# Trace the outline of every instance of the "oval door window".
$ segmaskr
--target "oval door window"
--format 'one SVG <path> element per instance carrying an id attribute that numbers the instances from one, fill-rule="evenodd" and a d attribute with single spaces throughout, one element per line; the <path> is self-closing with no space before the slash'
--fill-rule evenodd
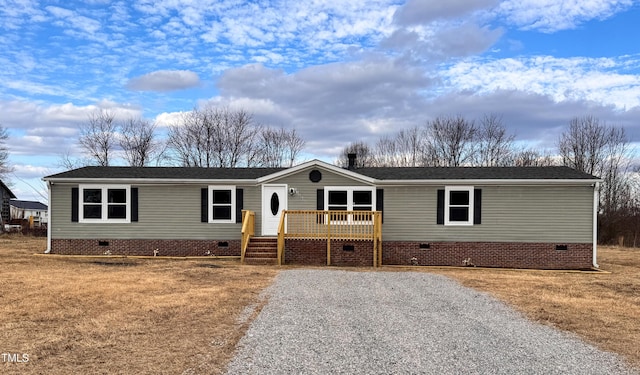
<path id="1" fill-rule="evenodd" d="M 271 211 L 274 216 L 278 214 L 279 208 L 279 199 L 278 194 L 274 192 L 271 197 L 270 204 Z"/>

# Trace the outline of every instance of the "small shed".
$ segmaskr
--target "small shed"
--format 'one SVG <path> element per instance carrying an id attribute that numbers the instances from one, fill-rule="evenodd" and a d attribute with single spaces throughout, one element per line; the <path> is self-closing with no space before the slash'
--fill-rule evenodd
<path id="1" fill-rule="evenodd" d="M 4 182 L 0 180 L 0 216 L 2 220 L 2 224 L 9 222 L 11 216 L 10 213 L 10 200 L 17 198 L 14 194 Z"/>

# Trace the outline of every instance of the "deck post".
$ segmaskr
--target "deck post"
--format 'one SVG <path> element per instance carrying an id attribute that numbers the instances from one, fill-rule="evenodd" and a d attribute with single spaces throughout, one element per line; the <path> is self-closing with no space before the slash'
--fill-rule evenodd
<path id="1" fill-rule="evenodd" d="M 283 261 L 284 255 L 285 228 L 285 224 L 287 212 L 287 210 L 283 210 L 281 214 L 280 222 L 278 227 L 277 244 L 277 260 L 278 266 L 281 266 Z"/>
<path id="2" fill-rule="evenodd" d="M 375 241 L 377 245 L 377 250 L 376 248 L 377 253 L 376 266 L 381 268 L 382 264 L 382 256 L 383 258 L 382 249 L 382 212 L 377 212 L 377 216 L 376 216 L 374 232 L 376 237 Z"/>
<path id="3" fill-rule="evenodd" d="M 377 251 L 377 224 L 378 224 L 377 220 L 378 214 L 377 212 L 373 212 L 373 220 L 374 224 L 372 240 L 373 246 L 373 267 L 377 267 L 378 266 L 378 262 L 377 260 L 378 256 Z"/>
<path id="4" fill-rule="evenodd" d="M 330 262 L 331 256 L 330 244 L 331 238 L 331 215 L 329 212 L 327 215 L 327 265 L 330 266 L 331 264 L 331 260 Z"/>

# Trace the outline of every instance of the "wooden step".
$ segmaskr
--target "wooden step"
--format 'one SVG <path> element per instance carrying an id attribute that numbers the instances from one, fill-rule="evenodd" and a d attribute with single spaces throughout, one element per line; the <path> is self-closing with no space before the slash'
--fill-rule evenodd
<path id="1" fill-rule="evenodd" d="M 251 251 L 251 252 L 247 250 L 245 254 L 245 258 L 276 258 L 277 256 L 277 251 L 269 252 L 255 252 Z"/>
<path id="2" fill-rule="evenodd" d="M 244 257 L 245 264 L 259 265 L 264 264 L 274 265 L 277 264 L 277 237 L 252 237 L 250 240 L 245 253 L 245 259 Z"/>
<path id="3" fill-rule="evenodd" d="M 246 250 L 247 254 L 248 252 L 259 253 L 264 253 L 277 252 L 277 246 L 269 247 L 258 247 L 249 245 Z"/>

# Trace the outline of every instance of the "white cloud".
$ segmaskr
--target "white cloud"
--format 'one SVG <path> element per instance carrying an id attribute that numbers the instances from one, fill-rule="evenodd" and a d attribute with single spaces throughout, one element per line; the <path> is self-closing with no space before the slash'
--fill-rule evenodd
<path id="1" fill-rule="evenodd" d="M 405 4 L 398 8 L 394 15 L 394 21 L 401 25 L 408 25 L 425 24 L 440 19 L 450 19 L 465 16 L 475 11 L 490 8 L 496 5 L 499 0 L 459 0 L 437 1 L 408 0 Z"/>
<path id="2" fill-rule="evenodd" d="M 0 100 L 0 112 L 3 116 L 2 121 L 3 126 L 10 129 L 19 129 L 27 131 L 32 135 L 44 135 L 47 129 L 61 129 L 55 131 L 57 135 L 65 136 L 69 136 L 72 129 L 76 129 L 82 123 L 87 121 L 89 114 L 94 111 L 100 109 L 105 109 L 114 113 L 118 119 L 125 119 L 131 117 L 138 117 L 142 115 L 140 108 L 125 104 L 116 103 L 108 100 L 103 100 L 94 104 L 80 106 L 72 103 L 56 104 L 43 104 L 24 100 L 4 101 Z"/>
<path id="3" fill-rule="evenodd" d="M 227 70 L 221 77 L 218 83 L 222 95 L 212 101 L 217 104 L 239 106 L 255 114 L 257 121 L 270 125 L 293 127 L 297 128 L 316 152 L 328 154 L 334 147 L 359 139 L 372 139 L 377 135 L 413 125 L 421 118 L 425 100 L 418 91 L 428 88 L 431 83 L 419 69 L 397 63 L 392 60 L 372 57 L 361 61 L 312 67 L 290 74 L 278 69 L 270 69 L 259 64 L 254 64 Z M 384 124 L 394 124 L 385 129 Z"/>
<path id="4" fill-rule="evenodd" d="M 74 11 L 68 9 L 55 6 L 48 6 L 44 8 L 51 13 L 55 17 L 61 20 L 61 26 L 71 27 L 88 34 L 93 34 L 101 28 L 100 22 L 88 17 L 78 14 Z"/>
<path id="5" fill-rule="evenodd" d="M 24 179 L 27 178 L 35 178 L 39 179 L 51 173 L 51 168 L 42 166 L 37 166 L 29 164 L 14 164 L 13 166 L 14 170 L 14 174 Z"/>
<path id="6" fill-rule="evenodd" d="M 617 71 L 631 66 L 640 67 L 640 60 L 633 58 L 616 59 L 608 58 L 555 58 L 548 55 L 528 58 L 512 58 L 495 60 L 487 59 L 471 59 L 454 64 L 443 70 L 441 74 L 451 88 L 457 90 L 469 90 L 480 93 L 488 93 L 501 90 L 519 90 L 549 96 L 557 102 L 568 100 L 586 100 L 614 106 L 620 109 L 640 106 L 640 76 L 632 74 L 624 74 Z"/>
<path id="7" fill-rule="evenodd" d="M 195 72 L 184 70 L 161 70 L 149 73 L 142 76 L 130 79 L 127 84 L 127 88 L 138 91 L 153 91 L 166 92 L 186 89 L 198 86 L 200 84 L 200 80 L 198 76 Z"/>
<path id="8" fill-rule="evenodd" d="M 155 117 L 154 122 L 158 127 L 169 127 L 178 124 L 185 112 L 164 112 L 159 114 Z"/>
<path id="9" fill-rule="evenodd" d="M 567 29 L 572 29 L 585 22 L 594 19 L 606 19 L 619 12 L 626 9 L 633 4 L 633 0 L 507 0 L 502 2 L 498 8 L 499 12 L 505 15 L 508 21 L 526 30 L 537 30 L 549 33 Z"/>

